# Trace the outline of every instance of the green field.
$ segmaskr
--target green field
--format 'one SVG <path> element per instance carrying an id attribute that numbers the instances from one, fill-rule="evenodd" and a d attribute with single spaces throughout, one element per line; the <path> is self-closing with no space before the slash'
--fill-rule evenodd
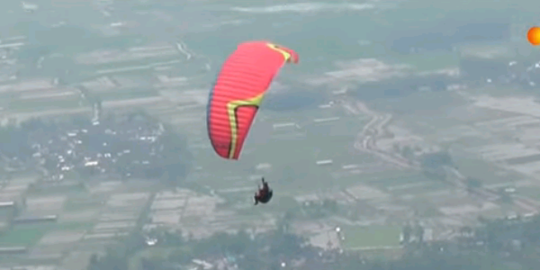
<path id="1" fill-rule="evenodd" d="M 396 190 L 392 191 L 393 193 L 398 195 L 406 193 L 406 194 L 415 195 L 421 195 L 430 192 L 434 192 L 443 190 L 448 188 L 450 186 L 449 185 L 441 181 L 433 181 L 433 180 L 429 182 L 421 182 L 426 185 L 420 185 L 422 186 L 407 188 L 408 189 Z"/>
<path id="2" fill-rule="evenodd" d="M 6 109 L 15 112 L 29 112 L 45 110 L 58 109 L 68 109 L 80 107 L 80 102 L 81 100 L 77 97 L 72 97 L 68 98 L 57 98 L 59 99 L 51 98 L 45 99 L 13 100 L 5 101 L 8 102 Z M 87 105 L 83 103 L 83 106 Z"/>
<path id="3" fill-rule="evenodd" d="M 530 198 L 535 200 L 539 200 L 540 202 L 540 187 L 536 186 L 529 186 L 525 187 L 520 187 L 516 188 L 517 193 L 520 195 L 522 195 Z"/>
<path id="4" fill-rule="evenodd" d="M 161 258 L 166 259 L 174 250 L 174 248 L 153 247 L 148 249 L 144 249 L 138 252 L 131 257 L 128 262 L 129 268 L 127 269 L 142 269 L 141 263 L 141 259 L 148 258 Z"/>
<path id="5" fill-rule="evenodd" d="M 377 179 L 372 180 L 368 180 L 367 183 L 380 189 L 389 191 L 395 194 L 422 194 L 420 193 L 435 191 L 449 187 L 445 183 L 441 181 L 433 180 L 426 178 L 422 173 L 416 172 L 396 171 L 394 172 L 388 172 L 388 174 L 383 174 L 377 175 Z M 395 190 L 391 189 L 396 186 Z M 416 187 L 415 184 L 420 184 Z M 410 187 L 406 186 L 410 184 Z"/>
<path id="6" fill-rule="evenodd" d="M 387 177 L 380 179 L 371 180 L 367 183 L 376 186 L 380 188 L 384 188 L 394 186 L 398 186 L 408 184 L 431 181 L 424 176 L 420 173 L 414 172 L 396 172 L 395 175 L 388 175 Z"/>
<path id="7" fill-rule="evenodd" d="M 354 249 L 371 247 L 375 247 L 399 246 L 399 236 L 401 232 L 401 228 L 396 226 L 372 225 L 374 226 L 357 227 L 359 226 L 350 226 L 342 227 L 343 234 L 345 239 L 342 243 L 343 247 L 347 249 Z"/>
<path id="8" fill-rule="evenodd" d="M 50 187 L 45 187 L 43 188 L 38 185 L 36 185 L 33 187 L 29 189 L 27 194 L 32 195 L 69 195 L 78 196 L 81 194 L 85 194 L 86 192 L 86 188 L 81 184 L 71 184 L 73 185 L 69 185 Z"/>
<path id="9" fill-rule="evenodd" d="M 44 223 L 40 224 L 24 224 L 16 225 L 10 229 L 0 235 L 0 246 L 30 246 L 38 242 L 46 233 L 50 231 L 69 230 L 81 230 L 90 229 L 92 226 L 92 224 L 84 223 L 65 223 L 59 224 Z"/>
<path id="10" fill-rule="evenodd" d="M 11 230 L 7 231 L 0 236 L 0 246 L 28 246 L 32 245 L 36 243 L 43 237 L 46 232 L 47 231 L 39 228 L 28 228 L 21 227 L 17 228 L 12 228 Z"/>
<path id="11" fill-rule="evenodd" d="M 79 198 L 70 198 L 64 202 L 64 210 L 70 212 L 74 212 L 98 208 L 102 206 L 98 201 L 89 199 L 84 201 Z M 81 194 L 82 196 L 80 197 L 89 197 L 85 194 Z"/>
<path id="12" fill-rule="evenodd" d="M 118 90 L 112 89 L 112 91 L 95 93 L 95 95 L 99 96 L 102 101 L 115 101 L 131 99 L 144 98 L 160 96 L 158 95 L 160 94 L 153 90 L 143 89 L 126 89 Z"/>
<path id="13" fill-rule="evenodd" d="M 338 112 L 326 112 L 319 110 L 285 113 L 275 113 L 269 112 L 261 114 L 252 129 L 242 151 L 241 161 L 228 161 L 217 157 L 211 148 L 198 151 L 196 155 L 196 162 L 205 172 L 211 174 L 197 180 L 197 182 L 217 189 L 250 185 L 245 176 L 265 173 L 267 178 L 281 187 L 290 190 L 304 189 L 308 186 L 310 190 L 324 189 L 339 184 L 332 178 L 331 173 L 340 170 L 343 165 L 363 163 L 374 160 L 368 156 L 360 154 L 352 148 L 355 137 L 364 124 L 366 120 L 343 116 L 339 121 L 323 123 L 314 123 L 312 119 L 330 117 Z M 291 122 L 292 118 L 302 127 L 301 129 L 279 130 L 273 130 L 273 124 Z M 268 163 L 273 166 L 269 173 L 255 170 L 255 166 L 262 163 Z M 315 161 L 332 159 L 335 164 L 328 166 L 317 166 Z M 223 180 L 229 177 L 241 177 L 241 179 L 231 180 Z M 294 137 L 295 132 L 301 136 Z"/>
<path id="14" fill-rule="evenodd" d="M 428 53 L 424 53 L 419 55 L 415 54 L 405 55 L 393 55 L 388 59 L 390 63 L 395 64 L 408 64 L 414 67 L 417 71 L 422 72 L 426 71 L 431 71 L 443 69 L 455 68 L 459 66 L 459 57 L 458 53 L 446 52 L 430 52 Z"/>
<path id="15" fill-rule="evenodd" d="M 471 158 L 459 157 L 454 158 L 454 162 L 459 169 L 462 174 L 468 177 L 476 178 L 480 180 L 485 184 L 505 183 L 520 180 L 524 178 L 517 173 L 505 170 L 500 168 L 495 165 L 479 159 Z"/>

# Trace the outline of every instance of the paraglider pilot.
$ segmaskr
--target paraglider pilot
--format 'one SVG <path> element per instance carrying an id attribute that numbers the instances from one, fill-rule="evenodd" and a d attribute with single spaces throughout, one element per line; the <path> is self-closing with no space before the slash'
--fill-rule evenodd
<path id="1" fill-rule="evenodd" d="M 254 205 L 256 205 L 259 203 L 265 204 L 269 202 L 271 199 L 273 195 L 273 191 L 269 188 L 268 184 L 264 179 L 264 177 L 262 177 L 262 183 L 263 185 L 261 189 L 259 185 L 259 188 L 258 192 L 256 192 L 254 197 L 255 201 Z"/>

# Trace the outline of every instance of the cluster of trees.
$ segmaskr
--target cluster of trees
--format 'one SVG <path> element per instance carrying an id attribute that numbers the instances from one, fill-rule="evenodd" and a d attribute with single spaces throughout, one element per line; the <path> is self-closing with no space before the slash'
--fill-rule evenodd
<path id="1" fill-rule="evenodd" d="M 489 59 L 471 56 L 461 56 L 459 64 L 461 77 L 454 77 L 443 74 L 436 74 L 421 76 L 412 74 L 402 77 L 391 78 L 377 82 L 371 82 L 363 84 L 353 93 L 359 98 L 365 100 L 371 100 L 383 98 L 405 96 L 417 92 L 421 89 L 428 89 L 431 91 L 446 91 L 448 86 L 459 83 L 480 84 L 484 84 L 489 80 L 491 83 L 516 85 L 525 90 L 537 89 L 540 85 L 540 69 L 532 68 L 539 59 L 515 59 L 516 62 L 511 65 L 508 64 L 515 60 L 506 57 Z"/>
<path id="2" fill-rule="evenodd" d="M 123 244 L 112 247 L 102 256 L 93 255 L 87 270 L 128 270 L 128 261 L 137 256 L 139 269 L 144 270 L 166 270 L 177 269 L 197 258 L 202 259 L 229 256 L 236 258 L 237 265 L 242 269 L 275 269 L 281 262 L 300 257 L 302 253 L 309 252 L 310 248 L 303 247 L 304 239 L 289 233 L 284 228 L 265 234 L 254 236 L 242 231 L 236 234 L 218 233 L 209 238 L 197 240 L 188 237 L 184 238 L 180 232 L 153 232 L 152 237 L 157 240 L 156 246 L 148 247 L 140 233 L 132 234 Z M 143 251 L 154 248 L 160 250 L 159 254 L 151 256 L 145 256 Z"/>
<path id="3" fill-rule="evenodd" d="M 440 180 L 445 180 L 447 176 L 447 168 L 454 167 L 454 164 L 452 158 L 448 152 L 444 151 L 438 151 L 440 152 L 430 153 L 424 154 L 420 156 L 420 163 L 423 174 L 427 177 L 431 179 Z"/>
<path id="4" fill-rule="evenodd" d="M 469 82 L 479 82 L 483 83 L 490 79 L 493 83 L 506 84 L 511 84 L 519 86 L 525 90 L 537 88 L 540 81 L 540 71 L 535 66 L 539 59 L 529 58 L 524 59 L 516 57 L 516 59 L 512 59 L 507 57 L 497 58 L 486 58 L 469 56 L 460 58 L 460 69 L 463 75 L 463 79 Z"/>
<path id="5" fill-rule="evenodd" d="M 110 162 L 99 166 L 106 166 L 109 173 L 116 172 L 127 179 L 133 178 L 142 179 L 160 179 L 169 183 L 176 183 L 185 178 L 190 168 L 192 159 L 185 139 L 166 127 L 156 142 L 151 143 L 130 139 L 134 132 L 151 132 L 158 129 L 157 121 L 141 112 L 136 112 L 125 115 L 119 115 L 109 114 L 102 118 L 98 126 L 93 125 L 91 119 L 85 116 L 75 116 L 64 119 L 49 120 L 33 118 L 18 125 L 12 124 L 0 127 L 0 141 L 9 142 L 0 144 L 0 156 L 6 167 L 33 168 L 42 168 L 50 172 L 58 171 L 58 158 L 55 153 L 61 155 L 67 151 L 69 144 L 61 139 L 66 133 L 76 130 L 86 130 L 78 133 L 76 139 L 82 142 L 73 149 L 79 155 L 70 159 L 66 156 L 66 162 L 76 166 L 76 173 L 84 179 L 88 179 L 96 175 L 96 170 L 91 167 L 85 167 L 82 160 L 86 156 L 92 157 L 110 153 L 115 155 L 115 162 Z M 34 153 L 43 147 L 47 148 L 41 156 L 45 160 L 44 164 L 37 166 L 33 157 Z M 116 155 L 116 154 L 129 149 L 129 155 Z"/>
<path id="6" fill-rule="evenodd" d="M 462 53 L 459 57 L 460 78 L 454 77 L 443 74 L 435 74 L 419 76 L 412 73 L 402 77 L 396 77 L 380 81 L 363 84 L 355 91 L 355 95 L 365 100 L 405 96 L 423 89 L 428 89 L 432 91 L 445 91 L 449 85 L 458 83 L 479 84 L 493 83 L 518 86 L 523 90 L 537 93 L 536 89 L 540 86 L 540 69 L 534 68 L 539 59 L 518 55 L 506 55 L 493 58 L 489 58 Z M 423 53 L 430 51 L 454 51 L 457 45 L 474 42 L 497 41 L 506 40 L 510 37 L 511 25 L 508 21 L 493 20 L 486 23 L 458 23 L 445 21 L 442 25 L 437 25 L 435 31 L 430 27 L 405 33 L 396 33 L 393 38 L 389 40 L 389 48 L 400 54 Z"/>
<path id="7" fill-rule="evenodd" d="M 139 260 L 139 269 L 150 270 L 162 270 L 179 269 L 180 266 L 188 264 L 192 259 L 218 258 L 228 256 L 236 258 L 236 263 L 240 269 L 283 269 L 281 263 L 286 262 L 286 269 L 312 270 L 317 269 L 353 270 L 431 270 L 435 269 L 462 270 L 499 270 L 536 269 L 540 261 L 540 217 L 535 217 L 530 220 L 514 219 L 486 220 L 480 228 L 463 228 L 463 237 L 458 239 L 428 243 L 418 241 L 404 246 L 403 255 L 397 259 L 382 259 L 351 252 L 324 251 L 305 244 L 305 239 L 289 233 L 284 226 L 268 233 L 253 236 L 243 231 L 236 234 L 219 233 L 207 239 L 199 240 L 182 238 L 181 233 L 161 232 L 151 236 L 158 239 L 158 244 L 152 248 L 160 249 L 159 255 L 147 256 L 141 255 L 147 247 L 142 236 L 137 234 L 132 235 L 124 245 L 111 248 L 104 257 L 93 256 L 88 270 L 128 270 L 128 261 L 135 255 Z M 410 227 L 408 233 L 415 234 L 414 228 Z"/>
<path id="8" fill-rule="evenodd" d="M 31 156 L 32 152 L 31 145 L 29 145 L 30 133 L 33 129 L 32 124 L 35 120 L 26 122 L 19 126 L 12 124 L 5 126 L 0 127 L 0 141 L 3 143 L 0 143 L 0 155 L 8 159 L 16 158 L 22 161 L 26 160 Z"/>
<path id="9" fill-rule="evenodd" d="M 446 151 L 439 151 L 439 152 L 424 154 L 419 157 L 422 173 L 428 178 L 437 181 L 448 181 L 452 179 L 462 182 L 469 193 L 475 193 L 483 188 L 483 183 L 480 179 L 472 177 L 468 177 L 461 179 L 455 174 L 459 172 L 450 154 Z M 501 203 L 512 203 L 513 200 L 510 192 L 504 187 L 494 191 L 487 191 L 497 195 Z M 453 170 L 454 176 L 451 176 L 451 170 Z"/>
<path id="10" fill-rule="evenodd" d="M 427 245 L 421 245 L 408 249 L 402 260 L 393 263 L 404 265 L 416 264 L 415 269 L 470 269 L 495 269 L 500 270 L 537 269 L 540 262 L 540 255 L 538 251 L 540 247 L 540 217 L 537 216 L 529 220 L 524 220 L 519 218 L 513 219 L 483 220 L 483 225 L 475 229 L 466 227 L 462 229 L 463 237 L 453 241 L 443 241 Z M 410 268 L 393 268 L 397 269 L 412 269 Z"/>

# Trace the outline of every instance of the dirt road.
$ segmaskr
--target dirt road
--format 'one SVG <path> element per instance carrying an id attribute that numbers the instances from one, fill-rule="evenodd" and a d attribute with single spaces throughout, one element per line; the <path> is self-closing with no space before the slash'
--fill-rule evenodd
<path id="1" fill-rule="evenodd" d="M 341 103 L 346 111 L 353 115 L 367 115 L 371 117 L 370 121 L 368 122 L 358 134 L 354 143 L 354 147 L 359 150 L 365 152 L 375 155 L 388 162 L 403 168 L 415 168 L 417 167 L 409 163 L 409 161 L 396 154 L 386 152 L 378 148 L 375 141 L 379 138 L 384 137 L 389 135 L 385 127 L 392 121 L 392 114 L 383 114 L 377 113 L 369 109 L 366 105 L 361 102 L 342 101 Z"/>
<path id="2" fill-rule="evenodd" d="M 421 170 L 420 166 L 411 162 L 395 153 L 389 153 L 378 148 L 376 142 L 378 138 L 382 138 L 390 135 L 385 127 L 392 121 L 392 114 L 383 114 L 372 111 L 366 105 L 361 102 L 355 102 L 344 100 L 340 102 L 348 113 L 360 116 L 361 114 L 371 116 L 370 120 L 362 129 L 358 134 L 354 143 L 354 147 L 359 150 L 365 152 L 375 155 L 382 159 L 399 167 L 404 168 Z M 530 213 L 539 213 L 540 206 L 540 202 L 521 196 L 513 196 L 513 200 L 516 205 Z M 448 167 L 447 170 L 449 181 L 459 189 L 466 189 L 471 190 L 467 186 L 467 178 L 460 173 L 457 169 Z M 497 192 L 483 188 L 476 188 L 471 191 L 485 200 L 492 201 L 498 200 L 500 196 Z"/>

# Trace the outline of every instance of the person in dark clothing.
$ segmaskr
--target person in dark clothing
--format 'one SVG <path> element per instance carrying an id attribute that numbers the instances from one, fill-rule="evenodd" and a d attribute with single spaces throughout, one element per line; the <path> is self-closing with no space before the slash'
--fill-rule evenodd
<path id="1" fill-rule="evenodd" d="M 269 202 L 271 199 L 273 195 L 273 191 L 269 188 L 268 184 L 264 179 L 264 177 L 262 177 L 262 183 L 263 185 L 261 189 L 259 185 L 259 187 L 258 192 L 256 192 L 254 197 L 255 201 L 254 205 L 256 205 L 259 203 L 265 204 Z"/>

